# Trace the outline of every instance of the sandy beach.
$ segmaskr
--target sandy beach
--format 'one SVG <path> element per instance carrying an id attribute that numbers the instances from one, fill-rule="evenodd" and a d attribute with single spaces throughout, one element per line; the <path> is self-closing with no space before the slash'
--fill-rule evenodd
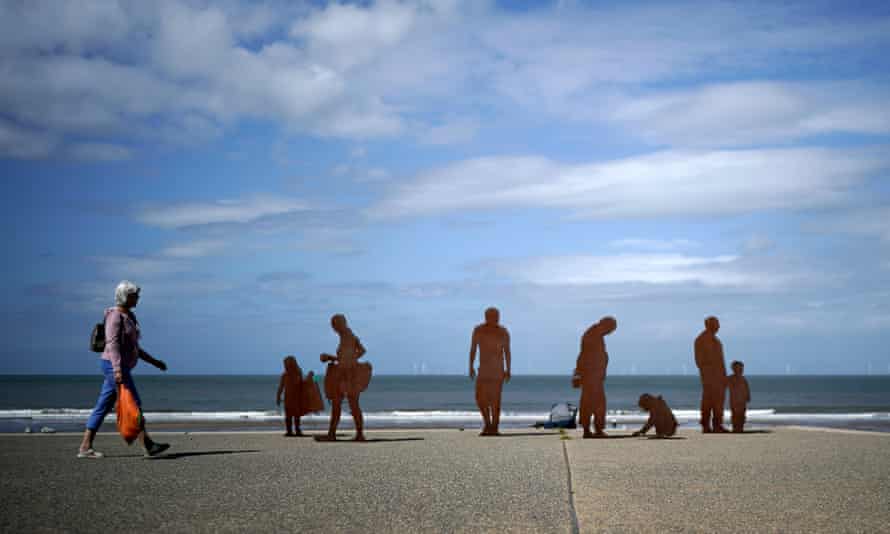
<path id="1" fill-rule="evenodd" d="M 96 445 L 108 455 L 102 460 L 75 460 L 78 435 L 0 435 L 0 464 L 3 474 L 0 531 L 85 531 L 132 529 L 180 532 L 292 531 L 303 530 L 401 532 L 411 531 L 674 532 L 877 532 L 890 530 L 890 434 L 788 428 L 739 435 L 704 435 L 688 430 L 669 440 L 631 438 L 621 432 L 606 440 L 582 440 L 571 430 L 568 440 L 550 431 L 516 431 L 499 438 L 477 438 L 474 432 L 448 430 L 373 431 L 369 443 L 318 443 L 309 438 L 284 439 L 278 432 L 157 433 L 155 437 L 172 443 L 170 454 L 158 459 L 143 459 L 139 447 L 127 447 L 116 434 L 100 434 Z"/>

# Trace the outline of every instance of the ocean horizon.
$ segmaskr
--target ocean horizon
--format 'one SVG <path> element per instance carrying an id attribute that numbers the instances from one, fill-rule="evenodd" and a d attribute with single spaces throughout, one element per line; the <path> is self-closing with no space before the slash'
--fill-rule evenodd
<path id="1" fill-rule="evenodd" d="M 751 425 L 811 425 L 885 431 L 890 431 L 890 375 L 751 375 L 747 375 L 753 397 L 748 407 L 748 420 Z M 283 417 L 274 402 L 279 375 L 221 375 L 137 374 L 135 378 L 149 423 L 171 423 L 187 429 L 210 429 L 218 423 L 242 429 L 266 428 Z M 465 375 L 377 375 L 360 398 L 367 428 L 474 428 L 481 421 L 475 405 L 473 382 Z M 96 399 L 102 380 L 101 375 L 0 375 L 0 432 L 36 431 L 45 426 L 60 431 L 81 429 Z M 641 424 L 646 418 L 635 405 L 640 393 L 662 395 L 672 408 L 682 426 L 697 426 L 700 387 L 697 375 L 610 375 L 606 381 L 608 424 L 616 429 Z M 506 427 L 527 427 L 546 420 L 552 405 L 563 402 L 577 404 L 580 391 L 572 388 L 568 375 L 515 375 L 503 389 L 502 424 Z M 308 428 L 325 426 L 328 410 L 303 417 Z M 342 423 L 351 424 L 347 416 Z"/>

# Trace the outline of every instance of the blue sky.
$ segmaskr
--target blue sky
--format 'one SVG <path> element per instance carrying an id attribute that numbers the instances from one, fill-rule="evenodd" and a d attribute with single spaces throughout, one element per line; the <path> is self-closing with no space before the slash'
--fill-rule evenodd
<path id="1" fill-rule="evenodd" d="M 488 306 L 498 306 L 513 338 L 514 373 L 571 373 L 582 330 L 604 315 L 616 315 L 620 327 L 608 340 L 611 373 L 693 373 L 692 342 L 707 315 L 720 316 L 727 359 L 744 359 L 748 373 L 890 373 L 890 6 L 883 2 L 675 3 L 392 1 L 349 3 L 176 0 L 156 2 L 5 2 L 0 5 L 0 194 L 4 246 L 1 373 L 92 373 L 96 365 L 86 339 L 121 278 L 141 284 L 144 346 L 178 373 L 274 373 L 289 352 L 307 369 L 322 369 L 316 355 L 336 348 L 329 315 L 345 312 L 379 373 L 466 373 L 470 332 Z"/>

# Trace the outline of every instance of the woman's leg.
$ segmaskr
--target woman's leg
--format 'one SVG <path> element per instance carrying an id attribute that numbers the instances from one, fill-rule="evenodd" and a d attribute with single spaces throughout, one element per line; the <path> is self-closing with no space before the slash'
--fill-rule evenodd
<path id="1" fill-rule="evenodd" d="M 351 394 L 347 397 L 355 426 L 356 432 L 355 441 L 364 441 L 363 428 L 363 416 L 359 405 L 358 394 Z"/>
<path id="2" fill-rule="evenodd" d="M 80 451 L 83 452 L 92 448 L 94 438 L 108 413 L 112 410 L 117 397 L 116 393 L 117 389 L 113 374 L 113 370 L 111 364 L 106 360 L 101 360 L 101 367 L 103 370 L 104 379 L 97 402 L 87 422 L 82 442 L 80 446 Z"/>
<path id="3" fill-rule="evenodd" d="M 586 384 L 582 384 L 579 402 L 579 422 L 583 430 L 583 436 L 591 436 L 592 434 L 590 430 L 590 421 L 593 409 L 591 396 L 590 385 Z"/>
<path id="4" fill-rule="evenodd" d="M 332 403 L 329 429 L 328 436 L 330 439 L 334 439 L 336 436 L 336 430 L 339 423 L 340 418 L 341 414 L 342 394 L 338 394 L 336 398 Z"/>
<path id="5" fill-rule="evenodd" d="M 285 422 L 286 436 L 290 436 L 293 435 L 292 426 L 292 414 L 285 409 L 285 413 L 284 420 Z"/>

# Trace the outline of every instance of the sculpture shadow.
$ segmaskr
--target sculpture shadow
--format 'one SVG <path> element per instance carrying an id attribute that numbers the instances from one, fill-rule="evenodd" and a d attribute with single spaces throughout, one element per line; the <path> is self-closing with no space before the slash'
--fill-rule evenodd
<path id="1" fill-rule="evenodd" d="M 364 441 L 358 442 L 350 438 L 342 439 L 338 439 L 330 441 L 324 440 L 314 440 L 318 443 L 357 443 L 361 444 L 374 443 L 399 442 L 424 441 L 426 438 L 418 437 L 404 437 L 400 438 L 366 438 Z"/>
<path id="2" fill-rule="evenodd" d="M 171 460 L 192 457 L 224 455 L 254 453 L 261 452 L 260 450 L 251 450 L 230 450 L 208 451 L 199 451 L 163 454 L 155 457 L 148 457 L 147 460 Z"/>
<path id="3" fill-rule="evenodd" d="M 549 436 L 557 436 L 561 435 L 557 432 L 517 432 L 515 433 L 511 432 L 507 432 L 492 436 L 479 436 L 479 437 L 502 438 L 522 437 Z"/>

